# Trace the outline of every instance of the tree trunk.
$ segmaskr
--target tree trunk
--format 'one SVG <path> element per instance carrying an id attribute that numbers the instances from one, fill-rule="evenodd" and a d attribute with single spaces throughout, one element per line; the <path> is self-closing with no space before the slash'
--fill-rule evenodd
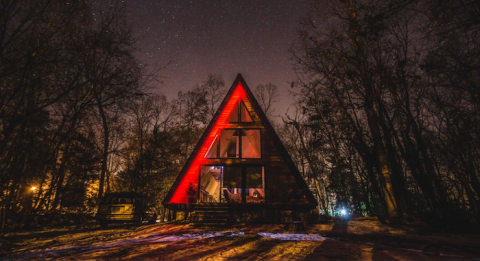
<path id="1" fill-rule="evenodd" d="M 109 132 L 107 119 L 105 114 L 100 95 L 97 95 L 97 103 L 99 111 L 100 116 L 101 116 L 104 135 L 104 139 L 102 157 L 102 164 L 100 176 L 100 180 L 98 196 L 98 201 L 102 198 L 104 191 L 104 187 L 107 170 L 108 165 L 109 147 Z"/>
<path id="2" fill-rule="evenodd" d="M 318 179 L 314 177 L 315 186 L 318 194 L 319 196 L 320 206 L 324 212 L 324 214 L 328 216 L 328 210 L 326 201 L 325 197 L 326 191 L 324 189 L 320 189 L 323 188 L 324 188 L 323 183 L 323 181 L 321 185 Z M 325 193 L 323 193 L 324 191 L 325 191 Z"/>
<path id="3" fill-rule="evenodd" d="M 70 144 L 68 144 L 62 158 L 62 162 L 58 172 L 59 177 L 57 182 L 56 183 L 56 190 L 54 198 L 52 205 L 52 210 L 55 211 L 57 207 L 61 197 L 62 191 L 63 193 L 63 185 L 65 178 L 65 169 L 69 156 L 69 148 Z"/>
<path id="4" fill-rule="evenodd" d="M 388 216 L 391 224 L 396 225 L 401 225 L 401 214 L 398 208 L 394 191 L 392 186 L 391 177 L 391 173 L 389 167 L 388 158 L 379 127 L 378 118 L 373 106 L 373 102 L 371 100 L 374 94 L 371 86 L 367 83 L 365 84 L 366 94 L 365 110 L 366 112 L 368 125 L 373 138 L 374 148 L 375 154 L 378 159 L 378 169 L 383 180 L 384 186 L 384 193 L 386 204 Z"/>

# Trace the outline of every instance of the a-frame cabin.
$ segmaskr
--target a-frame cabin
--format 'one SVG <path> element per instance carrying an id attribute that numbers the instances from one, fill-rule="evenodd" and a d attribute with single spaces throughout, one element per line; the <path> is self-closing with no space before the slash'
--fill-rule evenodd
<path id="1" fill-rule="evenodd" d="M 278 136 L 241 75 L 239 74 L 227 94 L 209 125 L 167 195 L 163 203 L 165 207 L 178 213 L 177 219 L 186 218 L 191 211 L 209 206 L 228 208 L 231 213 L 240 213 L 241 217 L 246 212 L 254 213 L 248 217 L 257 216 L 264 221 L 280 222 L 282 213 L 293 213 L 304 212 L 314 208 L 317 204 L 315 199 Z"/>

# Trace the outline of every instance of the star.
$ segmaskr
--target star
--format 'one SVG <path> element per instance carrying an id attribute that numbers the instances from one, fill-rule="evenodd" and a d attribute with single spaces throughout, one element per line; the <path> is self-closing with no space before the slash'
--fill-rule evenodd
<path id="1" fill-rule="evenodd" d="M 128 19 L 132 24 L 135 35 L 139 40 L 137 58 L 149 68 L 164 68 L 161 72 L 164 81 L 157 91 L 165 93 L 169 98 L 174 98 L 178 91 L 185 91 L 202 82 L 209 73 L 221 74 L 227 83 L 232 82 L 239 72 L 243 75 L 252 88 L 259 84 L 273 83 L 280 88 L 280 101 L 276 111 L 282 115 L 294 99 L 288 95 L 289 84 L 295 77 L 288 50 L 296 38 L 301 19 L 308 11 L 308 1 L 255 1 L 251 0 L 241 1 L 230 0 L 224 1 L 192 1 L 178 0 L 174 1 L 142 0 L 127 1 Z"/>

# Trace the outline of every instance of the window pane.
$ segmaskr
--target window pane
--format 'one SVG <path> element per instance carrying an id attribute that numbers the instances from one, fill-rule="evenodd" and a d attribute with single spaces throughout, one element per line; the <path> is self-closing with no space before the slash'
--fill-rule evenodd
<path id="1" fill-rule="evenodd" d="M 132 198 L 129 196 L 112 196 L 109 200 L 104 203 L 117 204 L 128 204 L 132 203 Z"/>
<path id="2" fill-rule="evenodd" d="M 246 203 L 264 203 L 265 201 L 265 190 L 261 188 L 248 188 L 250 189 L 246 189 Z"/>
<path id="3" fill-rule="evenodd" d="M 242 183 L 241 185 L 242 179 L 242 167 L 236 167 L 226 166 L 224 167 L 223 180 L 223 192 L 222 190 L 223 196 L 223 201 L 230 203 L 242 203 L 242 189 L 241 191 Z"/>
<path id="4" fill-rule="evenodd" d="M 217 158 L 218 156 L 218 134 L 215 138 L 213 143 L 206 154 L 205 158 Z"/>
<path id="5" fill-rule="evenodd" d="M 240 101 L 236 103 L 228 119 L 228 122 L 234 123 L 241 122 L 253 122 L 253 120 L 246 107 L 243 101 L 241 99 Z M 239 118 L 240 115 L 240 120 Z"/>
<path id="6" fill-rule="evenodd" d="M 246 167 L 246 187 L 249 188 L 263 188 L 263 167 Z"/>
<path id="7" fill-rule="evenodd" d="M 264 168 L 260 166 L 258 167 L 255 166 L 245 167 L 246 175 L 246 203 L 265 203 L 264 177 Z"/>
<path id="8" fill-rule="evenodd" d="M 239 122 L 239 103 L 237 102 L 228 119 L 228 122 L 234 123 Z"/>
<path id="9" fill-rule="evenodd" d="M 260 130 L 243 130 L 242 141 L 242 158 L 261 158 L 261 151 L 260 134 Z"/>
<path id="10" fill-rule="evenodd" d="M 238 135 L 239 131 L 235 130 L 231 130 L 227 129 L 228 130 L 222 130 L 220 136 L 220 157 L 223 158 L 234 158 L 239 157 L 238 144 Z"/>
<path id="11" fill-rule="evenodd" d="M 220 188 L 221 166 L 202 166 L 200 173 L 200 202 L 220 202 Z"/>
<path id="12" fill-rule="evenodd" d="M 222 198 L 222 202 L 233 203 L 241 203 L 242 201 L 242 189 L 240 188 L 224 188 L 223 191 Z"/>
<path id="13" fill-rule="evenodd" d="M 240 103 L 240 121 L 243 122 L 253 122 L 253 120 L 250 115 L 246 107 L 242 100 Z"/>
<path id="14" fill-rule="evenodd" d="M 241 167 L 237 167 L 227 166 L 225 168 L 224 166 L 223 186 L 225 188 L 241 188 L 242 186 L 242 171 Z"/>

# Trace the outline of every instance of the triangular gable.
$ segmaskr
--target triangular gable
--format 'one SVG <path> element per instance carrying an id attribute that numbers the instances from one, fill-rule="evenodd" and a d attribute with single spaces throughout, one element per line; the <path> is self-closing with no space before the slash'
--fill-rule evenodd
<path id="1" fill-rule="evenodd" d="M 220 131 L 226 127 L 229 123 L 229 118 L 233 110 L 239 101 L 245 105 L 249 117 L 252 117 L 248 110 L 253 111 L 262 123 L 268 133 L 276 144 L 281 155 L 284 161 L 302 189 L 310 204 L 316 205 L 316 201 L 305 182 L 298 171 L 295 165 L 269 121 L 248 87 L 242 76 L 239 74 L 227 94 L 212 120 L 205 131 L 201 138 L 176 180 L 163 202 L 164 205 L 173 204 L 188 204 L 188 191 L 191 186 L 196 192 L 198 189 L 199 170 L 201 165 L 206 164 L 208 160 L 205 156 L 218 136 Z"/>
<path id="2" fill-rule="evenodd" d="M 243 122 L 241 123 L 249 122 L 253 122 L 253 120 L 246 106 L 244 101 L 240 98 L 239 100 L 236 104 L 233 110 L 234 112 L 236 111 L 239 113 L 234 113 L 232 112 L 229 117 L 228 120 L 229 123 L 236 123 Z"/>

